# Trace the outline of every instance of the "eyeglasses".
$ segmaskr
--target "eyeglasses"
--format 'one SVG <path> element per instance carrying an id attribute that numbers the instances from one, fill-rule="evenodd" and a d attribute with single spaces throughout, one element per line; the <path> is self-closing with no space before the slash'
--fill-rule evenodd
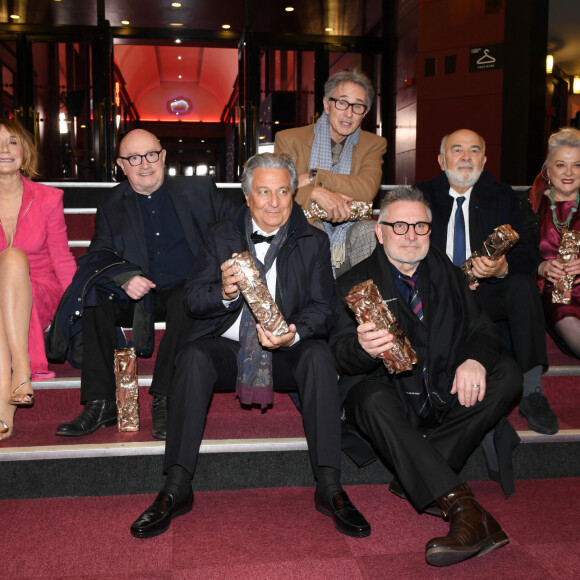
<path id="1" fill-rule="evenodd" d="M 329 96 L 328 100 L 334 102 L 336 109 L 343 111 L 347 110 L 351 106 L 354 113 L 358 115 L 363 115 L 367 111 L 368 107 L 365 105 L 358 103 L 351 103 L 343 99 L 337 99 Z"/>
<path id="2" fill-rule="evenodd" d="M 138 154 L 132 155 L 128 157 L 123 157 L 119 156 L 119 158 L 127 161 L 132 166 L 137 166 L 141 165 L 144 157 L 149 163 L 155 163 L 159 160 L 160 154 L 163 150 L 157 151 L 151 151 L 143 155 Z"/>
<path id="3" fill-rule="evenodd" d="M 409 223 L 401 221 L 394 222 L 390 222 L 380 221 L 379 223 L 382 225 L 387 225 L 392 227 L 395 234 L 400 235 L 405 235 L 408 231 L 410 226 L 413 226 L 414 230 L 417 235 L 422 236 L 428 234 L 431 229 L 431 222 L 425 222 Z"/>

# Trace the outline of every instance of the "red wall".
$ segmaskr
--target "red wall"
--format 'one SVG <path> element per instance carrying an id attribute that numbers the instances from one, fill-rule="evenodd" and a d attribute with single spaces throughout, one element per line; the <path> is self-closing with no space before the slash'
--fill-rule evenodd
<path id="1" fill-rule="evenodd" d="M 398 183 L 413 183 L 432 178 L 440 172 L 437 159 L 441 137 L 459 128 L 470 128 L 481 134 L 487 142 L 487 168 L 499 178 L 502 110 L 503 69 L 469 72 L 470 48 L 503 43 L 504 23 L 503 1 L 487 2 L 483 0 L 400 0 L 399 29 L 399 49 L 397 95 L 397 162 L 396 177 Z M 451 55 L 456 55 L 456 71 L 451 74 L 444 74 L 444 58 Z M 425 60 L 429 58 L 436 58 L 435 76 L 425 76 Z"/>

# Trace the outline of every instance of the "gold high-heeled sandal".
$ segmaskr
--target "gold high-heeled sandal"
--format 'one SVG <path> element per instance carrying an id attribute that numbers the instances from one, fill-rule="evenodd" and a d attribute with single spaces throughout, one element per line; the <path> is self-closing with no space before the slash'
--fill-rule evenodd
<path id="1" fill-rule="evenodd" d="M 7 433 L 10 429 L 8 425 L 1 419 L 0 420 L 0 435 Z M 4 438 L 0 439 L 0 443 L 6 441 L 12 437 L 13 437 L 14 433 L 12 432 L 9 436 Z"/>
<path id="2" fill-rule="evenodd" d="M 26 383 L 31 382 L 31 376 L 26 379 L 20 383 L 20 384 L 12 393 L 9 401 L 12 405 L 21 406 L 28 406 L 33 404 L 34 400 L 34 393 L 30 393 L 25 395 L 25 399 L 20 401 L 14 398 L 18 392 Z"/>

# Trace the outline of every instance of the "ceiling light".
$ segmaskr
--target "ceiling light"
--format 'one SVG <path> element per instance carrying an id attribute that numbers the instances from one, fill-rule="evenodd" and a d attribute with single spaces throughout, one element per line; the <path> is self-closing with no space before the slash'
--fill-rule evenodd
<path id="1" fill-rule="evenodd" d="M 130 21 L 126 20 L 122 20 L 121 23 L 123 25 L 129 25 L 130 23 Z"/>
<path id="2" fill-rule="evenodd" d="M 179 56 L 177 57 L 179 61 L 180 60 L 182 59 L 182 56 Z"/>
<path id="3" fill-rule="evenodd" d="M 179 116 L 180 115 L 189 113 L 192 109 L 192 104 L 191 100 L 185 97 L 178 97 L 168 101 L 167 106 L 170 112 L 175 114 Z"/>
<path id="4" fill-rule="evenodd" d="M 325 30 L 327 32 L 332 32 L 334 29 L 331 27 L 326 27 Z"/>
<path id="5" fill-rule="evenodd" d="M 66 121 L 65 113 L 59 113 L 59 132 L 60 134 L 64 134 L 68 133 L 68 129 Z"/>
<path id="6" fill-rule="evenodd" d="M 286 6 L 288 7 L 285 7 L 285 11 L 288 12 L 293 12 L 295 10 L 294 7 L 290 6 Z"/>
<path id="7" fill-rule="evenodd" d="M 181 139 L 179 139 L 178 142 L 181 143 L 184 141 Z"/>
<path id="8" fill-rule="evenodd" d="M 574 95 L 580 94 L 580 76 L 574 76 L 573 79 L 572 87 L 572 91 Z"/>
<path id="9" fill-rule="evenodd" d="M 182 7 L 182 3 L 178 2 L 172 2 L 171 5 L 171 7 L 175 8 L 179 8 Z"/>
<path id="10" fill-rule="evenodd" d="M 12 14 L 11 16 L 10 14 L 10 18 L 14 20 L 17 20 L 21 18 L 20 16 L 16 14 Z"/>
<path id="11" fill-rule="evenodd" d="M 551 74 L 553 70 L 554 60 L 554 55 L 552 54 L 547 54 L 546 59 L 546 74 Z"/>
<path id="12" fill-rule="evenodd" d="M 181 79 L 182 77 L 182 75 L 178 75 L 178 78 Z"/>
<path id="13" fill-rule="evenodd" d="M 177 38 L 176 40 L 175 38 L 175 43 L 178 44 L 180 44 L 182 42 L 181 39 Z"/>
<path id="14" fill-rule="evenodd" d="M 173 22 L 168 24 L 171 26 L 178 27 L 183 26 L 183 23 L 182 23 Z"/>
<path id="15" fill-rule="evenodd" d="M 227 24 L 223 24 L 222 27 L 224 29 L 230 29 L 231 27 L 231 25 Z"/>

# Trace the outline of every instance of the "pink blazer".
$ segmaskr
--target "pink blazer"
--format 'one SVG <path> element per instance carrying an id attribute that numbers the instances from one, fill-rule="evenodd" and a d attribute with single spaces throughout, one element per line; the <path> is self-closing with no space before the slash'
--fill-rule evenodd
<path id="1" fill-rule="evenodd" d="M 49 373 L 44 347 L 43 330 L 50 325 L 63 292 L 69 285 L 76 270 L 76 263 L 69 249 L 62 201 L 63 191 L 23 178 L 23 196 L 12 247 L 21 249 L 27 254 L 30 265 L 30 276 L 33 300 L 29 334 L 29 353 L 33 380 L 52 378 L 55 373 Z M 0 223 L 0 253 L 7 248 L 6 238 Z"/>

